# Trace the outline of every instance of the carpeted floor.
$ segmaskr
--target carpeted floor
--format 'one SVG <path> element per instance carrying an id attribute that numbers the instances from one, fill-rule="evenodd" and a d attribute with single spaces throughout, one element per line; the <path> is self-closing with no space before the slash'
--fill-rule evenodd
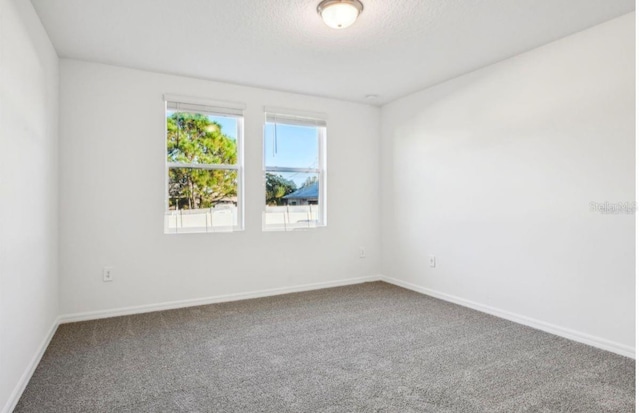
<path id="1" fill-rule="evenodd" d="M 635 361 L 390 285 L 378 282 L 288 295 L 62 325 L 57 332 L 18 405 L 15 412 L 441 412 L 633 412 L 635 401 Z"/>

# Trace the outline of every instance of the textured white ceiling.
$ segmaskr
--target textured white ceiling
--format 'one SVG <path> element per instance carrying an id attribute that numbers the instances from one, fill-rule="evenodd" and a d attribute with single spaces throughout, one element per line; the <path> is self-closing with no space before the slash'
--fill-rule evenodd
<path id="1" fill-rule="evenodd" d="M 635 0 L 363 0 L 365 10 L 353 26 L 344 30 L 334 30 L 326 27 L 316 12 L 317 0 L 31 0 L 60 56 L 162 72 L 377 104 L 385 103 L 412 92 L 533 48 L 634 10 Z M 368 94 L 380 95 L 375 101 L 364 98 Z"/>

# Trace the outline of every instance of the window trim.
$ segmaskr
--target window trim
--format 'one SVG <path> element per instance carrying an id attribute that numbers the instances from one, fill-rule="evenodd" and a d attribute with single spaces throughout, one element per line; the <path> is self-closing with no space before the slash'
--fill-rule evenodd
<path id="1" fill-rule="evenodd" d="M 211 231 L 206 230 L 189 232 L 171 231 L 163 223 L 163 232 L 167 235 L 175 235 L 224 233 L 244 231 L 245 227 L 244 156 L 244 110 L 247 106 L 241 103 L 217 101 L 210 99 L 169 94 L 163 94 L 163 101 L 164 141 L 163 145 L 165 186 L 164 184 L 164 217 L 169 211 L 169 168 L 181 168 L 211 170 L 237 170 L 237 222 L 232 226 L 231 230 Z M 213 116 L 236 118 L 237 138 L 236 142 L 237 154 L 237 164 L 199 164 L 172 162 L 167 161 L 167 112 L 171 103 L 175 104 L 195 105 L 204 107 L 202 111 L 191 108 L 180 109 L 182 108 L 170 109 L 187 113 L 202 114 Z"/>
<path id="2" fill-rule="evenodd" d="M 318 174 L 318 225 L 311 227 L 304 227 L 294 228 L 294 230 L 313 230 L 328 227 L 327 214 L 328 205 L 327 194 L 327 165 L 326 161 L 327 153 L 327 117 L 324 113 L 295 110 L 265 106 L 264 111 L 264 117 L 262 143 L 263 183 L 263 198 L 266 191 L 266 174 L 270 172 L 293 172 Z M 315 127 L 317 131 L 318 155 L 318 168 L 311 168 L 266 166 L 265 151 L 265 134 L 268 123 L 276 123 L 277 120 L 283 120 L 282 124 L 297 126 Z M 286 232 L 291 231 L 285 226 L 267 226 L 265 222 L 266 202 L 262 208 L 262 232 Z"/>

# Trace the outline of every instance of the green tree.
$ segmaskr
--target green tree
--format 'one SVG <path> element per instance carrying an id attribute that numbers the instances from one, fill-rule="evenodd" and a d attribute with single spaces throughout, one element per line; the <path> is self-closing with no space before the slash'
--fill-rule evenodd
<path id="1" fill-rule="evenodd" d="M 271 206 L 284 204 L 283 197 L 297 190 L 296 185 L 293 181 L 287 179 L 282 176 L 271 173 L 266 173 L 266 203 Z"/>
<path id="2" fill-rule="evenodd" d="M 206 115 L 179 112 L 175 112 L 167 118 L 167 161 L 172 163 L 195 164 L 235 164 L 237 160 L 237 144 L 235 140 L 223 134 L 219 124 L 211 120 Z M 234 199 L 237 195 L 237 170 L 212 170 L 183 167 L 171 167 L 169 171 L 169 207 L 183 209 L 209 208 L 222 200 Z"/>

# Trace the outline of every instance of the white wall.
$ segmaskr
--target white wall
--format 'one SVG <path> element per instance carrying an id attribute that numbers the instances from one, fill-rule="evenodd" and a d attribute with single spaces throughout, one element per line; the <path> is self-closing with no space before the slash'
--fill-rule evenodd
<path id="1" fill-rule="evenodd" d="M 58 58 L 29 0 L 0 0 L 0 145 L 2 152 L 0 163 L 0 411 L 8 411 L 19 395 L 42 345 L 50 334 L 58 313 L 58 248 L 57 215 L 58 208 L 57 133 Z"/>
<path id="2" fill-rule="evenodd" d="M 60 64 L 61 204 L 61 314 L 72 314 L 341 280 L 377 274 L 380 268 L 379 233 L 379 189 L 377 178 L 379 159 L 379 108 L 339 101 L 63 59 Z M 245 231 L 236 233 L 163 235 L 165 155 L 163 93 L 170 93 L 245 103 L 245 152 L 246 184 Z M 291 232 L 261 232 L 261 221 L 264 193 L 262 187 L 262 133 L 265 105 L 326 113 L 328 118 L 328 227 L 311 231 Z M 102 269 L 106 264 L 115 267 L 115 282 L 102 283 Z M 358 259 L 359 246 L 367 247 L 368 258 Z"/>
<path id="3" fill-rule="evenodd" d="M 635 147 L 634 13 L 632 13 L 521 55 L 452 80 L 382 107 L 382 217 L 383 273 L 419 289 L 481 307 L 513 313 L 523 320 L 591 339 L 620 352 L 633 353 L 635 344 L 634 215 L 603 215 L 590 210 L 590 202 L 635 201 L 634 163 Z M 427 255 L 437 256 L 437 268 L 428 268 Z"/>

